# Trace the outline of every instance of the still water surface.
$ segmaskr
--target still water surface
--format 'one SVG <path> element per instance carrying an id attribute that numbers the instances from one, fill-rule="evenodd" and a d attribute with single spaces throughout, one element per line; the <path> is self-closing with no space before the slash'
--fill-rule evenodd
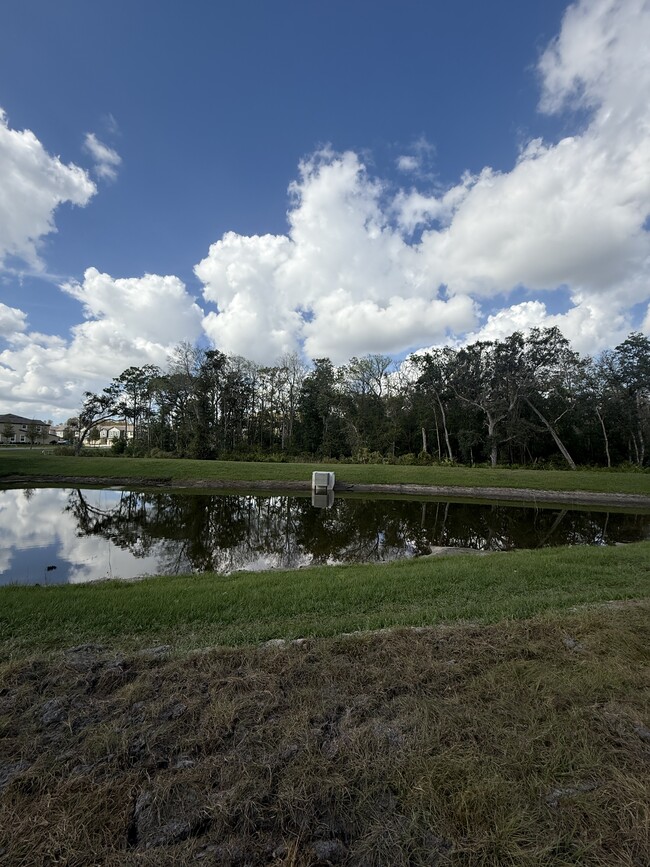
<path id="1" fill-rule="evenodd" d="M 612 544 L 650 539 L 650 515 L 573 509 L 517 507 L 491 504 L 337 497 L 330 508 L 314 508 L 309 496 L 210 494 L 50 488 L 0 490 L 0 583 L 77 583 L 112 578 L 133 578 L 148 575 L 213 571 L 220 572 L 354 562 L 372 562 L 424 555 L 437 546 L 490 550 L 506 550 L 568 544 Z"/>

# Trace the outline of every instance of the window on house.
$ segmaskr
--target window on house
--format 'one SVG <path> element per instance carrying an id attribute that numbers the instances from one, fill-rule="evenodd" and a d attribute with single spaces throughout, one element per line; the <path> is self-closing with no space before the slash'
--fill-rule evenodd
<path id="1" fill-rule="evenodd" d="M 26 436 L 22 435 L 20 437 L 20 441 L 21 443 L 25 443 L 27 440 Z"/>
<path id="2" fill-rule="evenodd" d="M 27 430 L 27 425 L 23 424 L 20 427 L 21 430 Z"/>

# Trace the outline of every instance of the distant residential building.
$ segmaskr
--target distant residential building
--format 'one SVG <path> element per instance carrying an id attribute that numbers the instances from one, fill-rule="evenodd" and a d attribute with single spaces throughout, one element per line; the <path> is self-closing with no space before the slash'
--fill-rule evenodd
<path id="1" fill-rule="evenodd" d="M 133 439 L 133 429 L 131 424 L 123 421 L 108 419 L 94 426 L 84 440 L 84 447 L 105 447 L 110 446 L 115 439 L 124 438 L 128 440 Z"/>
<path id="2" fill-rule="evenodd" d="M 0 415 L 0 442 L 4 444 L 30 444 L 33 440 L 33 444 L 49 444 L 56 441 L 56 435 L 50 432 L 50 424 L 40 419 L 32 419 L 9 413 Z"/>
<path id="3" fill-rule="evenodd" d="M 52 436 L 52 439 L 56 439 L 57 442 L 60 442 L 66 439 L 66 434 L 70 429 L 69 425 L 61 423 L 62 424 L 52 425 L 50 428 L 50 432 Z"/>
<path id="4" fill-rule="evenodd" d="M 132 425 L 121 420 L 108 419 L 94 426 L 86 435 L 83 443 L 84 447 L 99 448 L 110 446 L 113 441 L 121 437 L 129 440 L 133 438 Z M 66 423 L 51 426 L 52 439 L 62 443 L 70 440 L 69 445 L 77 438 L 77 430 Z"/>

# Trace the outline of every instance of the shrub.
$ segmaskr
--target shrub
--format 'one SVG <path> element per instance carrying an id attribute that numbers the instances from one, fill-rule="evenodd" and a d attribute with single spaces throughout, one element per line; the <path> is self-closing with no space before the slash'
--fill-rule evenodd
<path id="1" fill-rule="evenodd" d="M 120 437 L 113 439 L 111 446 L 111 450 L 112 454 L 117 455 L 122 455 L 126 452 L 127 446 L 126 440 Z"/>
<path id="2" fill-rule="evenodd" d="M 396 459 L 395 463 L 399 465 L 414 465 L 418 462 L 414 453 L 407 453 L 400 456 Z"/>

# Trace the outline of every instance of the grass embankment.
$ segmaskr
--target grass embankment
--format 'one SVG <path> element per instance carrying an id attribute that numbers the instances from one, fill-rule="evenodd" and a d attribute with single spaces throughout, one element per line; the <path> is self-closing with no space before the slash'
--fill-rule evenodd
<path id="1" fill-rule="evenodd" d="M 0 591 L 0 860 L 15 867 L 45 864 L 163 867 L 194 863 L 304 867 L 310 865 L 484 867 L 632 866 L 650 864 L 650 591 L 650 542 L 614 548 L 568 548 L 283 572 L 188 576 L 65 587 L 6 587 Z M 288 478 L 287 467 L 304 479 L 311 466 L 85 459 L 76 462 L 87 475 L 143 478 L 170 478 L 170 465 L 239 478 Z M 542 490 L 563 481 L 580 489 L 614 479 L 617 493 L 644 476 L 597 473 L 496 473 L 506 487 L 540 478 Z M 344 467 L 376 482 L 378 473 L 438 473 L 439 468 Z M 423 628 L 348 635 L 339 633 L 401 625 Z M 251 647 L 253 641 L 305 637 L 296 643 Z M 80 474 L 64 457 L 58 475 Z M 569 611 L 572 606 L 617 601 Z"/>
<path id="2" fill-rule="evenodd" d="M 207 481 L 308 481 L 313 470 L 324 469 L 335 470 L 338 481 L 350 484 L 381 484 L 392 485 L 409 484 L 439 486 L 513 488 L 536 490 L 605 492 L 650 495 L 650 473 L 596 470 L 563 471 L 443 466 L 376 465 L 372 464 L 265 463 L 176 459 L 100 457 L 93 456 L 73 457 L 28 450 L 0 450 L 0 479 L 16 476 L 24 479 L 67 477 L 97 479 L 139 479 L 168 481 L 178 486 L 185 482 Z"/>
<path id="3" fill-rule="evenodd" d="M 317 641 L 277 648 L 242 648 L 174 656 L 159 648 L 145 653 L 115 654 L 93 645 L 0 665 L 0 862 L 15 867 L 47 864 L 160 867 L 194 864 L 287 867 L 340 864 L 352 867 L 505 867 L 633 867 L 650 864 L 650 739 L 648 653 L 650 642 L 650 603 L 608 605 L 494 625 L 383 633 Z M 129 593 L 156 592 L 145 584 L 124 589 Z M 57 592 L 34 591 L 32 597 L 58 599 Z M 522 564 L 516 555 L 492 559 Z"/>
<path id="4" fill-rule="evenodd" d="M 209 645 L 239 645 L 279 637 L 323 636 L 402 625 L 425 625 L 462 620 L 489 622 L 505 618 L 521 618 L 572 605 L 650 596 L 650 542 L 610 548 L 564 548 L 447 558 L 424 558 L 380 565 L 356 565 L 227 575 L 201 575 L 153 578 L 135 582 L 105 582 L 95 585 L 37 587 L 10 586 L 0 590 L 0 649 L 3 654 L 59 647 L 86 640 L 136 645 L 166 641 L 184 649 Z"/>

